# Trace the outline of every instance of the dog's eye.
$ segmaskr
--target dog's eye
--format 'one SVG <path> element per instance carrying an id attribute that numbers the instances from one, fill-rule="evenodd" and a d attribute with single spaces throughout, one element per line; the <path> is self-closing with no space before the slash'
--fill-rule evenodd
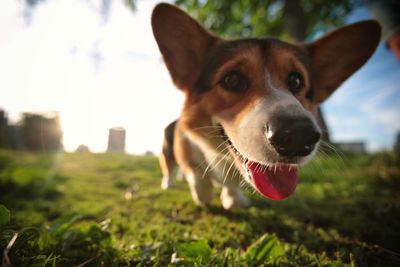
<path id="1" fill-rule="evenodd" d="M 249 82 L 247 78 L 239 72 L 235 71 L 230 72 L 224 76 L 220 83 L 221 83 L 222 87 L 228 91 L 235 92 L 241 92 L 245 91 L 248 87 Z"/>
<path id="2" fill-rule="evenodd" d="M 304 82 L 303 78 L 301 74 L 297 72 L 291 72 L 288 76 L 286 82 L 290 91 L 294 94 L 298 93 L 302 88 L 304 86 Z"/>

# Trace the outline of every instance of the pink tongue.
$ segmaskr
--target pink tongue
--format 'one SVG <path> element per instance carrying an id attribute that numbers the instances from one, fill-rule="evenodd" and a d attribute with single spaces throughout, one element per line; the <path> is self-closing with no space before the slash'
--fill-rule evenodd
<path id="1" fill-rule="evenodd" d="M 275 200 L 279 200 L 283 199 L 287 197 L 294 192 L 297 184 L 298 176 L 298 172 L 297 168 L 289 168 L 289 166 L 280 166 L 276 168 L 270 168 L 266 170 L 264 166 L 254 162 L 248 161 L 246 164 L 246 166 L 251 175 L 253 184 L 256 188 L 259 193 L 268 198 Z"/>

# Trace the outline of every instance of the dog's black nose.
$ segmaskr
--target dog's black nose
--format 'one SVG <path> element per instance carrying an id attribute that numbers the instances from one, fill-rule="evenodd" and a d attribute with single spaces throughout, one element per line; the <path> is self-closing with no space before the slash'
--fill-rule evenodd
<path id="1" fill-rule="evenodd" d="M 305 156 L 311 153 L 321 136 L 321 132 L 312 120 L 306 117 L 277 117 L 268 124 L 266 135 L 269 142 L 275 149 L 280 156 L 290 157 L 301 156 Z"/>

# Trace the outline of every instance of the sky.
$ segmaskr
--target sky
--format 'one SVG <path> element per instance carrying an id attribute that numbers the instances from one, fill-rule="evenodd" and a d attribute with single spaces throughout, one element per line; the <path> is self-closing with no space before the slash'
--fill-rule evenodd
<path id="1" fill-rule="evenodd" d="M 21 16 L 23 10 L 19 0 L 1 0 L 0 8 L 0 108 L 6 111 L 11 121 L 16 122 L 22 112 L 35 112 L 46 114 L 59 113 L 64 134 L 63 140 L 66 151 L 73 151 L 81 144 L 88 145 L 92 152 L 104 152 L 107 146 L 108 128 L 121 126 L 127 130 L 126 148 L 128 153 L 160 152 L 163 129 L 170 122 L 178 117 L 183 103 L 183 94 L 173 86 L 153 37 L 150 24 L 151 11 L 158 1 L 148 0 L 137 1 L 137 9 L 135 13 L 125 7 L 121 1 L 113 1 L 110 16 L 106 23 L 86 0 L 49 0 L 37 6 L 29 26 Z M 366 141 L 368 150 L 373 151 L 390 148 L 400 127 L 400 65 L 382 43 L 369 62 L 353 76 L 324 104 L 323 108 L 333 141 Z M 348 23 L 370 17 L 366 8 L 359 8 L 349 16 Z"/>
<path id="2" fill-rule="evenodd" d="M 400 63 L 386 47 L 385 43 L 381 42 L 376 52 L 364 66 L 344 83 L 323 106 L 323 108 L 330 131 L 332 139 L 338 141 L 351 141 L 360 140 L 366 142 L 368 150 L 373 151 L 392 148 L 396 137 L 400 130 Z M 371 18 L 367 8 L 363 7 L 357 9 L 349 15 L 347 22 L 352 23 L 361 20 Z"/>

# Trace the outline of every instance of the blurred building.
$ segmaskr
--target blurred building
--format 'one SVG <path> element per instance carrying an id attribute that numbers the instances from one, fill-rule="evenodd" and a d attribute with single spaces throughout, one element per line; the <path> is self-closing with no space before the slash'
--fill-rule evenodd
<path id="1" fill-rule="evenodd" d="M 334 145 L 343 151 L 353 153 L 365 153 L 366 151 L 366 146 L 364 142 L 360 141 L 358 142 L 343 142 L 335 143 Z"/>
<path id="2" fill-rule="evenodd" d="M 78 146 L 75 152 L 82 153 L 90 153 L 90 150 L 88 146 L 83 144 L 82 144 Z"/>
<path id="3" fill-rule="evenodd" d="M 155 156 L 153 152 L 151 151 L 146 151 L 144 155 L 147 156 Z"/>
<path id="4" fill-rule="evenodd" d="M 109 133 L 108 142 L 107 152 L 125 152 L 125 144 L 126 132 L 124 128 L 120 127 L 114 127 L 109 129 Z"/>

